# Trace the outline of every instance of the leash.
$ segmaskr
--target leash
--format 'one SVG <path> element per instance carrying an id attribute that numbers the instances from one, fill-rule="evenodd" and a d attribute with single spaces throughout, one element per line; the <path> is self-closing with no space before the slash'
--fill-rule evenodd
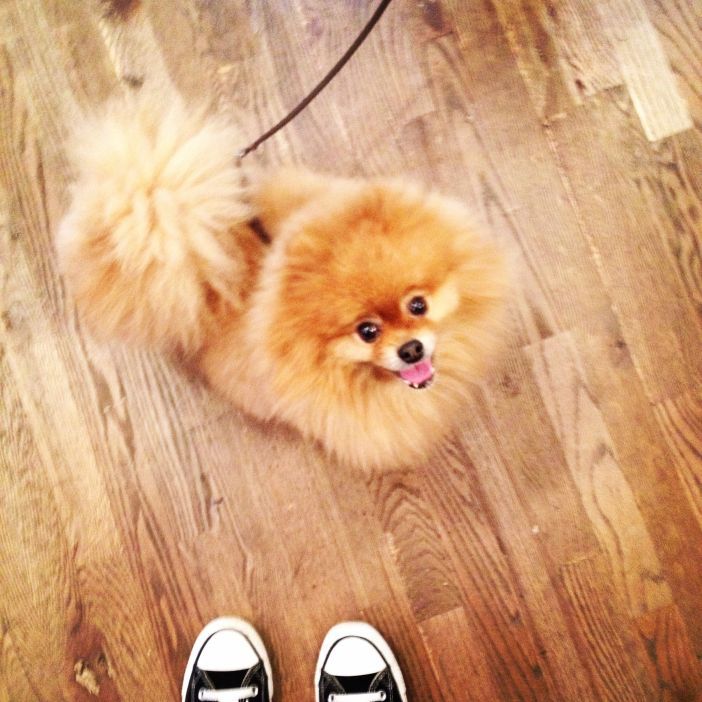
<path id="1" fill-rule="evenodd" d="M 331 81 L 345 65 L 365 40 L 386 10 L 392 0 L 381 0 L 375 11 L 353 43 L 331 69 L 304 99 L 280 121 L 249 145 L 237 153 L 237 160 L 241 160 L 294 119 L 297 115 L 309 105 L 314 99 Z"/>

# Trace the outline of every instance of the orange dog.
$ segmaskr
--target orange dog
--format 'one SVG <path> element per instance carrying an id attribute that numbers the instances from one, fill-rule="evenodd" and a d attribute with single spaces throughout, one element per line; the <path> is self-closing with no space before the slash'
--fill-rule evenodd
<path id="1" fill-rule="evenodd" d="M 369 468 L 390 467 L 421 461 L 450 427 L 465 399 L 466 385 L 474 379 L 493 344 L 505 292 L 505 271 L 501 255 L 475 232 L 468 211 L 457 202 L 398 181 L 338 179 L 290 169 L 262 175 L 245 174 L 230 156 L 240 139 L 230 125 L 202 113 L 190 114 L 177 105 L 163 113 L 144 106 L 113 107 L 81 129 L 73 148 L 76 173 L 71 206 L 60 227 L 56 241 L 61 263 L 82 313 L 96 332 L 187 354 L 194 359 L 214 387 L 247 412 L 259 418 L 284 420 L 342 461 Z"/>

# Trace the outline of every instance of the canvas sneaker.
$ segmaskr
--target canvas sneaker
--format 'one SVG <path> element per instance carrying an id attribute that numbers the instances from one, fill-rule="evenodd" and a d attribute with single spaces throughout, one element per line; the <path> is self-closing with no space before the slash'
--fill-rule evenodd
<path id="1" fill-rule="evenodd" d="M 224 617 L 209 622 L 198 636 L 192 649 L 185 671 L 182 688 L 182 702 L 271 702 L 273 695 L 273 685 L 270 662 L 264 645 L 259 635 L 249 623 L 236 618 Z"/>
<path id="2" fill-rule="evenodd" d="M 407 702 L 405 683 L 397 661 L 388 644 L 376 629 L 368 624 L 360 622 L 346 622 L 334 626 L 325 637 L 318 659 L 315 680 L 317 702 Z"/>

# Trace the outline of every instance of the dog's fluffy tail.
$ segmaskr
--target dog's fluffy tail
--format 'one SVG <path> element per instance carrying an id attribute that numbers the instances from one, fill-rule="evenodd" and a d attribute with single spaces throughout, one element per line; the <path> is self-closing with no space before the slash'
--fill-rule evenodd
<path id="1" fill-rule="evenodd" d="M 81 312 L 95 332 L 102 336 L 119 336 L 137 342 L 190 352 L 196 351 L 218 305 L 240 306 L 246 262 L 235 231 L 251 215 L 244 201 L 240 171 L 233 160 L 239 134 L 231 125 L 202 111 L 189 112 L 179 103 L 165 107 L 142 101 L 109 103 L 100 114 L 77 127 L 69 151 L 76 172 L 70 207 L 59 228 L 56 239 L 60 263 Z"/>

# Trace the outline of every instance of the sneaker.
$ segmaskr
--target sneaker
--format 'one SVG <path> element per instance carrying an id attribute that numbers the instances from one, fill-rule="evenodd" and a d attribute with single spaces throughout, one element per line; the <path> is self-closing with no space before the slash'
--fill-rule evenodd
<path id="1" fill-rule="evenodd" d="M 271 702 L 273 695 L 273 686 L 270 662 L 261 638 L 250 624 L 240 619 L 226 617 L 213 620 L 199 634 L 192 649 L 185 671 L 182 688 L 182 702 Z"/>
<path id="2" fill-rule="evenodd" d="M 316 702 L 407 702 L 405 683 L 397 661 L 389 646 L 377 630 L 368 624 L 360 622 L 346 622 L 334 626 L 325 637 L 319 656 L 315 676 Z"/>

